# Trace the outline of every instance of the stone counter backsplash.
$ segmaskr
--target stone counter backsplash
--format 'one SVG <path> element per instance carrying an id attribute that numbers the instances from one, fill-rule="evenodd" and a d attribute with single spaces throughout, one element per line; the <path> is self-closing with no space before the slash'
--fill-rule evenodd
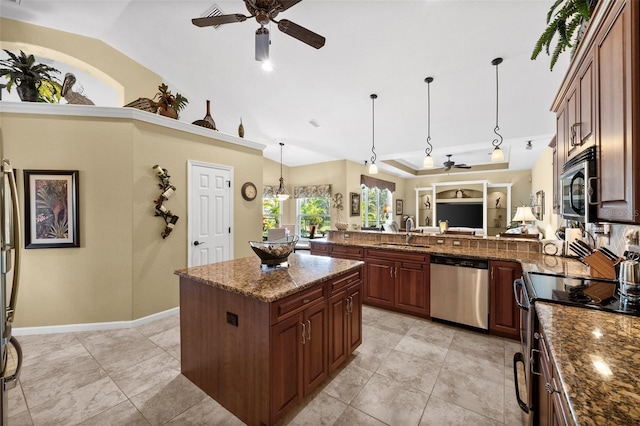
<path id="1" fill-rule="evenodd" d="M 485 249 L 516 252 L 541 253 L 542 243 L 538 240 L 492 237 L 483 237 L 466 235 L 450 234 L 427 235 L 419 233 L 410 233 L 410 241 L 412 244 L 454 248 L 459 249 Z M 328 241 L 338 243 L 401 243 L 406 242 L 406 233 L 400 233 L 374 232 L 358 231 L 344 231 L 330 230 L 328 233 Z"/>

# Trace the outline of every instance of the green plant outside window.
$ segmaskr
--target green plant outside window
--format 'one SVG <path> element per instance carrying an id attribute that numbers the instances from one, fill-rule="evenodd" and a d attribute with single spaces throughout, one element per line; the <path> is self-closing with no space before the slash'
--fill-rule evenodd
<path id="1" fill-rule="evenodd" d="M 297 224 L 301 238 L 311 238 L 325 235 L 330 228 L 331 214 L 330 215 L 331 202 L 329 197 L 314 197 L 310 198 L 297 198 Z"/>
<path id="2" fill-rule="evenodd" d="M 387 222 L 390 218 L 389 214 L 384 212 L 384 206 L 392 206 L 392 193 L 386 189 L 381 190 L 377 188 L 369 188 L 362 184 L 361 188 L 362 192 L 361 199 L 361 226 L 364 228 L 381 228 L 383 223 Z"/>

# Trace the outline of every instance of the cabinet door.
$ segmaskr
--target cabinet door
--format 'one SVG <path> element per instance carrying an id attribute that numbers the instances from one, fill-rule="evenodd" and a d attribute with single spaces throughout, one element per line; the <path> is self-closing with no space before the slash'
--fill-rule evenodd
<path id="1" fill-rule="evenodd" d="M 280 418 L 290 407 L 296 404 L 302 399 L 303 393 L 302 380 L 303 342 L 303 338 L 302 313 L 282 321 L 271 327 L 271 343 L 272 347 L 271 362 L 271 405 L 272 419 Z"/>
<path id="2" fill-rule="evenodd" d="M 346 294 L 350 304 L 349 314 L 346 325 L 347 327 L 346 339 L 347 347 L 347 354 L 351 354 L 362 342 L 362 285 L 358 284 L 349 288 Z"/>
<path id="3" fill-rule="evenodd" d="M 568 159 L 578 152 L 579 142 L 579 131 L 577 104 L 578 106 L 578 95 L 579 93 L 575 83 L 571 87 L 569 96 L 567 97 L 565 113 L 566 117 L 565 127 L 564 131 L 568 138 L 566 145 L 565 143 L 566 157 Z"/>
<path id="4" fill-rule="evenodd" d="M 633 117 L 632 83 L 638 78 L 632 75 L 632 62 L 638 60 L 638 53 L 632 50 L 633 46 L 637 46 L 637 40 L 631 41 L 631 16 L 629 3 L 625 3 L 620 11 L 615 10 L 612 14 L 613 20 L 604 25 L 596 41 L 596 62 L 597 66 L 596 79 L 598 113 L 597 142 L 599 149 L 598 168 L 599 166 L 598 219 L 628 222 L 640 220 L 635 211 L 639 188 L 634 180 L 634 170 L 635 162 L 632 132 L 633 126 L 638 126 L 637 117 Z"/>
<path id="5" fill-rule="evenodd" d="M 591 57 L 582 68 L 579 75 L 579 85 L 578 89 L 579 93 L 578 118 L 580 124 L 578 130 L 578 134 L 580 145 L 584 148 L 594 143 L 593 131 L 594 121 L 594 110 L 593 103 L 594 99 L 593 92 L 593 62 Z"/>
<path id="6" fill-rule="evenodd" d="M 520 312 L 515 302 L 515 298 L 513 292 L 513 282 L 522 276 L 522 271 L 520 265 L 515 262 L 491 261 L 490 286 L 490 332 L 493 334 L 518 340 L 520 339 Z"/>
<path id="7" fill-rule="evenodd" d="M 303 379 L 304 395 L 307 395 L 328 376 L 328 311 L 326 301 L 308 308 L 304 312 L 303 322 L 306 326 L 306 341 L 303 347 Z"/>
<path id="8" fill-rule="evenodd" d="M 373 305 L 389 307 L 394 307 L 394 294 L 395 292 L 393 275 L 395 266 L 395 262 L 389 262 L 378 260 L 369 260 L 366 264 L 366 270 L 365 295 L 364 301 Z"/>
<path id="9" fill-rule="evenodd" d="M 332 372 L 345 361 L 348 355 L 347 343 L 348 323 L 350 322 L 348 309 L 349 305 L 347 298 L 347 291 L 345 290 L 331 297 L 329 301 L 329 372 Z"/>
<path id="10" fill-rule="evenodd" d="M 562 172 L 562 168 L 566 160 L 566 143 L 567 145 L 566 136 L 566 115 L 565 108 L 558 111 L 556 119 L 557 125 L 556 143 L 554 155 L 553 188 L 554 188 L 553 199 L 553 205 L 554 213 L 558 214 L 560 213 L 561 199 L 562 193 L 560 183 L 560 176 Z"/>
<path id="11" fill-rule="evenodd" d="M 429 314 L 428 266 L 423 264 L 418 264 L 403 262 L 398 262 L 394 273 L 395 279 L 396 295 L 396 307 L 405 310 L 427 315 Z"/>

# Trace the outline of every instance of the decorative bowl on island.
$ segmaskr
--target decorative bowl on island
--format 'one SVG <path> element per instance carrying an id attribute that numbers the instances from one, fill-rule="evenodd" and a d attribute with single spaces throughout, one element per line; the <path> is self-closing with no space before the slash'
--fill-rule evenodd
<path id="1" fill-rule="evenodd" d="M 281 240 L 275 241 L 248 241 L 252 249 L 258 256 L 261 260 L 261 265 L 276 266 L 286 261 L 293 250 L 299 238 L 297 235 L 295 235 L 286 241 Z"/>

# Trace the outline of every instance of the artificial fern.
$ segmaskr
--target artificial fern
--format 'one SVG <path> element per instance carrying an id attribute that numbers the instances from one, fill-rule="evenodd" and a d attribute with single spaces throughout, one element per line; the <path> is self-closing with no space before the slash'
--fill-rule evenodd
<path id="1" fill-rule="evenodd" d="M 596 4 L 597 0 L 556 0 L 547 13 L 547 26 L 535 45 L 531 57 L 532 60 L 536 59 L 540 52 L 544 49 L 547 54 L 551 56 L 550 68 L 552 71 L 561 53 L 565 51 L 567 47 L 571 47 L 571 56 L 574 52 L 578 43 L 576 31 L 583 22 L 587 22 L 591 18 L 591 13 Z M 555 47 L 552 53 L 550 53 L 552 41 L 557 38 Z"/>

